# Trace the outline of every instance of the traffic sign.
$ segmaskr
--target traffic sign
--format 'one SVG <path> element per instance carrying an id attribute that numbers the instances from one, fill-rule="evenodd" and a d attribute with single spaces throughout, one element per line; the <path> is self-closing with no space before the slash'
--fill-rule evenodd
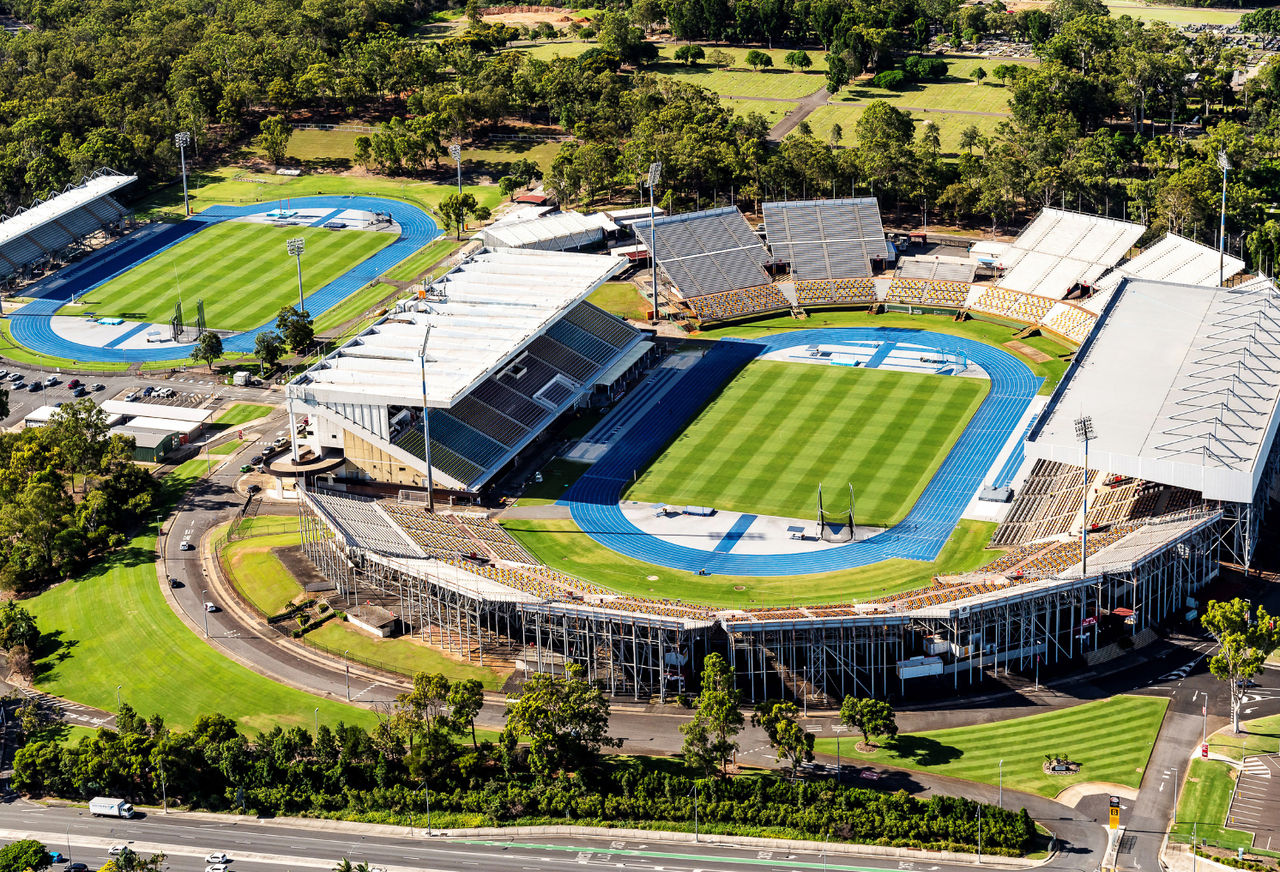
<path id="1" fill-rule="evenodd" d="M 1207 759 L 1209 756 L 1209 747 L 1207 743 L 1203 743 L 1201 747 L 1201 754 L 1202 758 Z"/>
<path id="2" fill-rule="evenodd" d="M 1119 815 L 1120 809 L 1114 806 L 1110 808 L 1109 823 L 1109 828 L 1113 830 L 1118 829 Z"/>

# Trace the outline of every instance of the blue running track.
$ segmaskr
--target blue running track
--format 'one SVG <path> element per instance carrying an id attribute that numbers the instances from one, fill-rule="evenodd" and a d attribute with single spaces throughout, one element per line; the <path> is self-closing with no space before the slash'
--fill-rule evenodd
<path id="1" fill-rule="evenodd" d="M 107 348 L 72 342 L 53 332 L 51 316 L 69 300 L 93 289 L 213 223 L 268 212 L 279 203 L 260 203 L 242 207 L 214 206 L 178 224 L 152 225 L 96 252 L 81 263 L 50 278 L 32 289 L 41 297 L 16 311 L 10 320 L 13 337 L 20 345 L 47 355 L 81 361 L 148 362 L 189 358 L 195 345 L 169 345 L 153 348 Z M 290 199 L 290 205 L 300 209 L 363 210 L 389 213 L 402 230 L 398 239 L 330 283 L 305 297 L 306 310 L 318 316 L 441 235 L 435 221 L 422 209 L 401 201 L 361 196 L 314 196 Z M 225 352 L 252 352 L 257 334 L 275 327 L 274 321 L 223 340 Z"/>
<path id="2" fill-rule="evenodd" d="M 712 574 L 750 576 L 802 575 L 860 567 L 895 558 L 934 561 L 1040 387 L 1041 380 L 1016 358 L 990 345 L 950 335 L 893 328 L 835 328 L 792 332 L 751 340 L 722 340 L 669 391 L 661 408 L 651 408 L 563 497 L 577 525 L 597 542 L 622 554 L 652 564 L 693 572 L 705 569 Z M 700 550 L 668 542 L 643 532 L 624 516 L 618 502 L 627 485 L 748 362 L 759 355 L 789 347 L 819 344 L 848 344 L 864 341 L 906 342 L 964 354 L 990 376 L 989 393 L 905 519 L 896 526 L 868 539 L 810 553 L 762 555 Z"/>

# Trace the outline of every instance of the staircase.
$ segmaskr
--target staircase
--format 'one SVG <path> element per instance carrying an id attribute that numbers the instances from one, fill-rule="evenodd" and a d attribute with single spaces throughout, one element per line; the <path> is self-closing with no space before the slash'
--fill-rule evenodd
<path id="1" fill-rule="evenodd" d="M 790 309 L 792 317 L 798 319 L 802 319 L 807 318 L 807 314 L 799 304 L 794 281 L 787 278 L 773 282 L 775 288 L 785 297 L 790 305 Z"/>

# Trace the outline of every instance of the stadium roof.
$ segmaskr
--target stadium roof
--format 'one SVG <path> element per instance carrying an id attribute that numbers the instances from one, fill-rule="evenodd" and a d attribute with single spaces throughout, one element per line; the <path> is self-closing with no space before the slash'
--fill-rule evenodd
<path id="1" fill-rule="evenodd" d="M 535 248 L 549 250 L 564 250 L 590 244 L 601 239 L 605 231 L 615 231 L 619 228 L 603 213 L 586 215 L 576 212 L 562 212 L 533 219 L 492 226 L 484 229 L 481 234 L 486 245 L 493 248 Z"/>
<path id="2" fill-rule="evenodd" d="M 1170 520 L 1160 520 L 1143 526 L 1090 556 L 1088 562 L 1089 578 L 1104 573 L 1129 572 L 1153 554 L 1165 548 L 1170 544 L 1204 527 L 1217 522 L 1223 514 L 1219 512 L 1182 515 Z M 1061 578 L 1085 578 L 1081 562 L 1077 562 L 1057 576 Z"/>
<path id="3" fill-rule="evenodd" d="M 729 206 L 710 210 L 656 218 L 652 223 L 655 237 L 656 260 L 685 298 L 766 285 L 771 281 L 763 266 L 771 259 L 768 251 L 737 208 Z M 651 222 L 646 218 L 632 222 L 632 228 L 641 244 L 648 245 Z"/>
<path id="4" fill-rule="evenodd" d="M 1125 277 L 1207 286 L 1219 286 L 1219 250 L 1174 234 L 1167 234 L 1163 239 L 1145 249 L 1134 258 L 1109 272 L 1096 283 L 1101 290 L 1114 290 Z M 1240 259 L 1226 254 L 1223 260 L 1223 279 L 1233 277 L 1244 269 L 1245 263 Z"/>
<path id="5" fill-rule="evenodd" d="M 1059 299 L 1065 296 L 1077 282 L 1091 283 L 1120 260 L 1145 232 L 1145 225 L 1054 209 L 1044 209 L 1029 226 L 1022 231 L 1002 257 L 1001 264 L 1006 272 L 999 282 L 1000 287 Z"/>
<path id="6" fill-rule="evenodd" d="M 136 176 L 104 173 L 90 178 L 83 183 L 51 197 L 0 222 L 0 247 L 13 240 L 65 215 L 73 210 L 113 193 L 136 180 Z"/>
<path id="7" fill-rule="evenodd" d="M 767 202 L 762 205 L 766 235 L 773 254 L 791 264 L 792 277 L 798 280 L 869 277 L 872 273 L 871 259 L 887 260 L 887 247 L 877 200 L 873 197 Z"/>
<path id="8" fill-rule="evenodd" d="M 1090 467 L 1202 492 L 1205 499 L 1251 503 L 1276 431 L 1280 396 L 1280 295 L 1271 287 L 1223 289 L 1126 279 L 1113 296 L 1109 315 L 1081 349 L 1026 443 L 1027 455 L 1083 466 L 1082 445 L 1075 436 L 1075 419 L 1090 415 L 1096 435 L 1090 442 Z"/>
<path id="9" fill-rule="evenodd" d="M 325 389 L 325 400 L 364 403 L 393 403 L 421 406 L 423 389 L 418 358 L 426 338 L 426 386 L 429 407 L 449 408 L 476 384 L 493 373 L 569 309 L 622 269 L 628 261 L 620 257 L 523 249 L 483 250 L 435 281 L 424 299 L 406 302 L 295 379 L 290 386 L 290 395 L 299 396 Z"/>

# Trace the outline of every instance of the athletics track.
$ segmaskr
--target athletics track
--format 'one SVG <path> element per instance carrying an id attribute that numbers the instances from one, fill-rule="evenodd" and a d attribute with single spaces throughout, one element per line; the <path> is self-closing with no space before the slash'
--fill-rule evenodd
<path id="1" fill-rule="evenodd" d="M 563 498 L 579 528 L 603 546 L 638 560 L 675 569 L 721 575 L 754 576 L 802 575 L 861 567 L 894 558 L 929 561 L 936 558 L 1042 384 L 1022 362 L 994 346 L 961 337 L 925 331 L 875 327 L 801 330 L 750 340 L 725 339 L 715 344 L 702 360 L 685 371 L 679 382 L 605 453 Z M 842 344 L 868 341 L 932 346 L 942 353 L 960 352 L 990 376 L 990 391 L 905 519 L 897 525 L 868 539 L 814 552 L 765 555 L 701 550 L 671 543 L 641 531 L 624 516 L 618 502 L 629 483 L 710 401 L 751 360 L 766 353 L 799 346 Z"/>
<path id="2" fill-rule="evenodd" d="M 14 313 L 9 322 L 14 340 L 26 348 L 46 355 L 80 361 L 143 362 L 178 360 L 190 357 L 195 345 L 167 344 L 153 348 L 100 347 L 74 342 L 58 335 L 52 327 L 52 315 L 67 302 L 95 288 L 209 226 L 228 220 L 264 213 L 282 206 L 281 200 L 238 207 L 215 205 L 177 224 L 152 225 L 96 251 L 80 263 L 56 273 L 32 288 L 39 297 Z M 332 195 L 290 198 L 290 208 L 388 212 L 401 229 L 398 239 L 304 299 L 306 308 L 316 318 L 441 235 L 435 222 L 423 209 L 400 201 L 373 197 Z M 274 321 L 224 339 L 224 351 L 252 353 L 257 334 L 275 326 Z"/>

